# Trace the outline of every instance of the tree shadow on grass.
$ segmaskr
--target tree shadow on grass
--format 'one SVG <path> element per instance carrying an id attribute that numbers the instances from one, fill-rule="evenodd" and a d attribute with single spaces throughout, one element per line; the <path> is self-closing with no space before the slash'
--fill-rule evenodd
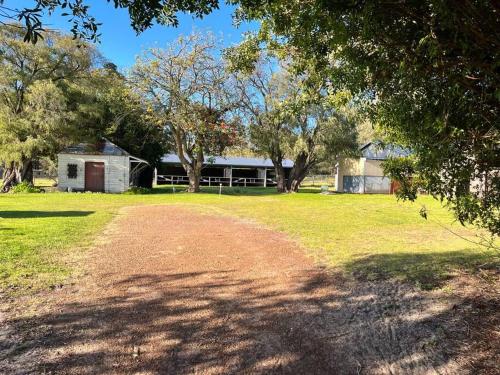
<path id="1" fill-rule="evenodd" d="M 472 272 L 476 271 L 480 265 L 482 269 L 495 269 L 500 267 L 500 252 L 493 250 L 489 250 L 485 248 L 483 252 L 476 249 L 465 249 L 456 251 L 408 253 L 401 252 L 388 254 L 377 254 L 356 258 L 350 262 L 344 264 L 345 269 L 354 275 L 359 280 L 386 280 L 392 278 L 418 285 L 423 289 L 429 290 L 443 286 L 444 283 L 455 275 L 457 270 Z"/>
<path id="2" fill-rule="evenodd" d="M 436 306 L 436 301 L 429 293 L 416 291 L 407 286 L 385 282 L 351 284 L 336 277 L 315 271 L 290 276 L 290 282 L 277 288 L 274 278 L 240 278 L 229 270 L 221 272 L 169 273 L 161 275 L 139 274 L 130 276 L 75 299 L 71 291 L 62 294 L 56 310 L 44 313 L 35 319 L 14 319 L 9 322 L 21 336 L 0 342 L 0 371 L 11 372 L 19 366 L 27 373 L 103 374 L 114 373 L 160 373 L 165 374 L 218 373 L 343 374 L 370 373 L 429 373 L 456 364 L 457 356 L 471 354 L 473 358 L 459 369 L 463 372 L 485 366 L 485 357 L 477 353 L 476 343 L 486 339 L 469 336 L 471 331 L 484 333 L 493 322 L 475 313 L 481 308 L 470 301 Z M 488 306 L 480 312 L 493 317 L 497 307 L 489 300 L 483 300 L 480 306 Z M 468 318 L 468 326 L 462 322 Z"/>
<path id="3" fill-rule="evenodd" d="M 11 219 L 39 218 L 56 217 L 77 217 L 88 216 L 94 213 L 94 211 L 0 211 L 0 218 Z"/>

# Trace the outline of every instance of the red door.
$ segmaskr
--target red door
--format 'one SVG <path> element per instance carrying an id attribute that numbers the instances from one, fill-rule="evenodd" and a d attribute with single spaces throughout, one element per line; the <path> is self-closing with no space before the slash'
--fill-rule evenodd
<path id="1" fill-rule="evenodd" d="M 398 191 L 400 187 L 400 183 L 397 181 L 393 180 L 391 181 L 390 190 L 390 194 L 394 194 Z"/>
<path id="2" fill-rule="evenodd" d="M 100 162 L 85 162 L 85 191 L 100 192 L 104 192 L 104 163 Z"/>

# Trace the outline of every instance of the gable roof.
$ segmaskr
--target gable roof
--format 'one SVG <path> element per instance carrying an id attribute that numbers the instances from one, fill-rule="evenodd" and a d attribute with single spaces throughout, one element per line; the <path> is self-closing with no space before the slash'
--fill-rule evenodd
<path id="1" fill-rule="evenodd" d="M 407 156 L 411 154 L 410 150 L 397 145 L 390 144 L 384 145 L 378 141 L 372 141 L 374 142 L 369 142 L 361 147 L 360 150 L 363 157 L 370 160 L 385 160 L 391 157 L 402 157 Z"/>
<path id="2" fill-rule="evenodd" d="M 217 156 L 215 157 L 205 157 L 204 164 L 208 165 L 217 166 L 249 167 L 260 168 L 272 168 L 273 164 L 270 159 L 262 158 L 236 157 L 223 157 Z M 175 154 L 165 154 L 162 158 L 162 163 L 173 164 L 181 164 L 179 157 Z M 293 161 L 288 159 L 284 159 L 282 163 L 283 167 L 288 168 L 293 168 Z"/>
<path id="3" fill-rule="evenodd" d="M 80 143 L 80 144 L 68 147 L 61 152 L 63 154 L 77 154 L 100 155 L 123 156 L 131 156 L 128 152 L 116 145 L 107 139 L 103 138 L 102 140 L 95 143 Z"/>

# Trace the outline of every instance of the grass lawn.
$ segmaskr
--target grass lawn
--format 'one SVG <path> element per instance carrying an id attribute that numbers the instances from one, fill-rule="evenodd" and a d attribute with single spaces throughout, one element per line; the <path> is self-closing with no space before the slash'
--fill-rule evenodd
<path id="1" fill-rule="evenodd" d="M 0 196 L 0 288 L 11 293 L 24 293 L 49 287 L 63 282 L 76 268 L 68 259 L 73 259 L 87 247 L 121 207 L 142 204 L 182 204 L 208 213 L 232 215 L 248 219 L 287 233 L 310 251 L 311 255 L 332 267 L 357 277 L 371 279 L 392 277 L 419 284 L 425 288 L 437 287 L 458 269 L 471 270 L 478 266 L 496 266 L 500 264 L 498 250 L 487 250 L 455 235 L 449 229 L 473 241 L 477 241 L 476 232 L 453 223 L 451 214 L 430 197 L 420 197 L 418 204 L 402 203 L 387 195 L 320 195 L 316 190 L 288 195 L 275 194 L 269 189 L 240 189 L 221 196 L 208 189 L 199 194 L 171 193 L 171 187 L 156 189 L 157 194 L 142 195 L 82 194 L 75 193 L 7 194 Z M 429 220 L 422 219 L 418 213 L 421 203 L 429 209 Z"/>

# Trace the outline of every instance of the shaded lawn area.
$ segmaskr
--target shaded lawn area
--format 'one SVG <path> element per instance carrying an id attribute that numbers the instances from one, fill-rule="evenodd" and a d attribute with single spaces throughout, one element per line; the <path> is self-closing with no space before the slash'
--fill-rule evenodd
<path id="1" fill-rule="evenodd" d="M 314 188 L 298 194 L 278 195 L 272 189 L 252 188 L 225 188 L 225 194 L 218 196 L 216 188 L 206 188 L 202 194 L 189 194 L 178 191 L 173 195 L 171 187 L 155 189 L 155 194 L 141 195 L 128 195 L 61 193 L 0 195 L 0 288 L 13 293 L 25 293 L 30 290 L 37 290 L 60 284 L 77 268 L 79 257 L 122 206 L 150 204 L 178 204 L 188 206 L 209 214 L 238 216 L 286 233 L 300 243 L 319 261 L 362 279 L 394 278 L 418 284 L 424 288 L 437 287 L 458 269 L 468 271 L 480 265 L 484 267 L 496 267 L 500 264 L 498 250 L 489 250 L 471 243 L 451 233 L 448 229 L 476 242 L 476 232 L 453 223 L 451 214 L 430 197 L 420 197 L 418 204 L 402 203 L 387 195 L 320 195 Z M 428 208 L 430 220 L 423 220 L 418 213 L 421 203 Z"/>

